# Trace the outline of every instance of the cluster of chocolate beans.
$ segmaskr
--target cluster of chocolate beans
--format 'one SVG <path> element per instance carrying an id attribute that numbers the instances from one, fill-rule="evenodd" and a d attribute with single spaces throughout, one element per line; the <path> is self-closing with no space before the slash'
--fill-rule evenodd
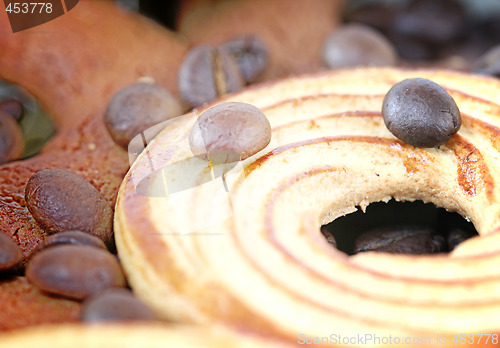
<path id="1" fill-rule="evenodd" d="M 353 0 L 349 2 L 343 17 L 344 22 L 362 24 L 374 29 L 393 45 L 399 57 L 406 63 L 416 62 L 418 64 L 436 64 L 451 68 L 456 68 L 468 71 L 471 70 L 492 75 L 499 75 L 498 67 L 491 69 L 492 60 L 498 61 L 499 54 L 490 54 L 486 60 L 486 53 L 499 43 L 500 29 L 498 18 L 500 6 L 490 1 L 431 0 L 385 1 L 361 1 Z"/>
<path id="2" fill-rule="evenodd" d="M 11 99 L 0 102 L 0 164 L 6 163 L 18 159 L 22 157 L 24 150 L 24 144 L 22 131 L 19 122 L 23 115 L 23 107 L 21 103 L 15 99 Z"/>
<path id="3" fill-rule="evenodd" d="M 45 169 L 35 173 L 28 182 L 25 188 L 25 200 L 28 209 L 38 224 L 50 235 L 39 243 L 23 264 L 23 258 L 19 246 L 12 239 L 0 233 L 0 271 L 14 270 L 20 273 L 23 265 L 25 274 L 29 282 L 48 294 L 78 301 L 83 301 L 81 317 L 82 321 L 135 320 L 155 320 L 155 314 L 127 288 L 126 280 L 118 260 L 114 253 L 114 244 L 112 228 L 113 211 L 108 203 L 94 187 L 80 175 L 64 169 Z"/>

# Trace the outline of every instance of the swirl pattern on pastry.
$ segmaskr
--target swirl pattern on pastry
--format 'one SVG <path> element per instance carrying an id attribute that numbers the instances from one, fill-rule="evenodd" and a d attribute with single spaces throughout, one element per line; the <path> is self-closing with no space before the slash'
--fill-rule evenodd
<path id="1" fill-rule="evenodd" d="M 168 124 L 136 160 L 121 186 L 116 207 L 115 230 L 118 250 L 133 290 L 165 317 L 185 322 L 218 323 L 296 342 L 298 334 L 314 337 L 363 333 L 403 335 L 440 332 L 499 332 L 500 271 L 496 265 L 500 262 L 500 145 L 497 138 L 500 131 L 499 82 L 495 79 L 442 70 L 422 70 L 379 68 L 361 68 L 327 72 L 262 84 L 217 101 L 238 101 L 254 104 L 265 113 L 272 125 L 272 141 L 265 149 L 242 162 L 226 175 L 228 193 L 215 179 L 210 187 L 202 178 L 206 165 L 193 162 L 187 141 L 190 129 L 201 110 L 197 110 Z M 331 247 L 320 233 L 320 226 L 374 202 L 392 199 L 403 201 L 422 200 L 459 213 L 473 222 L 480 236 L 466 241 L 449 255 L 415 256 L 365 252 L 350 257 Z M 440 148 L 415 148 L 396 139 L 385 127 L 380 112 L 385 93 L 397 82 L 409 77 L 423 77 L 442 85 L 454 98 L 462 114 L 462 129 Z M 185 176 L 194 177 L 191 188 L 168 195 L 168 180 L 187 180 Z M 155 193 L 161 187 L 167 188 L 163 197 L 135 187 L 145 179 Z M 172 168 L 173 163 L 183 163 L 168 173 L 161 168 Z M 151 176 L 152 167 L 164 175 Z"/>

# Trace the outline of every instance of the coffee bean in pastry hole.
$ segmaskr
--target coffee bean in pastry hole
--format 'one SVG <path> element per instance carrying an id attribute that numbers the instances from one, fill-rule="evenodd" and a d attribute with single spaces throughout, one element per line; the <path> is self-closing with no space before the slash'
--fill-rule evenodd
<path id="1" fill-rule="evenodd" d="M 111 288 L 87 299 L 83 303 L 81 315 L 81 320 L 85 322 L 123 321 L 142 321 L 157 320 L 156 316 L 148 306 L 134 295 L 130 290 L 123 288 Z"/>
<path id="2" fill-rule="evenodd" d="M 439 146 L 447 142 L 450 137 L 458 131 L 461 125 L 461 115 L 458 107 L 453 99 L 443 87 L 429 80 L 421 78 L 410 78 L 395 84 L 387 93 L 383 101 L 382 110 L 383 119 L 390 132 L 405 143 L 418 147 L 429 148 Z"/>
<path id="3" fill-rule="evenodd" d="M 11 100 L 7 100 L 0 102 L 0 113 L 4 113 L 9 115 L 13 117 L 16 121 L 19 121 L 22 117 L 24 113 L 24 109 L 22 103 L 17 100 L 13 99 L 9 99 Z"/>
<path id="4" fill-rule="evenodd" d="M 61 245 L 44 249 L 34 255 L 27 264 L 26 277 L 30 282 L 42 290 L 51 294 L 74 299 L 81 300 L 111 287 L 125 287 L 125 279 L 119 264 L 114 255 L 105 250 L 91 246 L 77 245 Z"/>
<path id="5" fill-rule="evenodd" d="M 322 54 L 325 65 L 329 68 L 339 68 L 357 66 L 386 66 L 395 65 L 397 61 L 397 54 L 391 43 L 380 33 L 373 29 L 365 25 L 352 23 L 353 24 L 347 24 L 337 29 L 329 35 L 325 41 Z"/>
<path id="6" fill-rule="evenodd" d="M 448 232 L 447 239 L 448 251 L 452 251 L 460 244 L 466 240 L 473 237 L 478 235 L 476 231 L 473 230 L 457 227 L 452 229 Z"/>
<path id="7" fill-rule="evenodd" d="M 493 76 L 500 78 L 500 45 L 497 45 L 489 50 L 485 53 L 479 58 L 478 58 L 473 67 L 473 71 L 476 73 L 481 74 Z"/>
<path id="8" fill-rule="evenodd" d="M 180 102 L 170 93 L 161 86 L 151 83 L 135 83 L 124 88 L 116 93 L 109 103 L 105 116 L 105 123 L 112 138 L 116 143 L 126 149 L 132 139 L 143 131 L 159 123 L 181 115 L 184 110 Z"/>
<path id="9" fill-rule="evenodd" d="M 258 36 L 252 35 L 248 35 L 246 36 L 240 37 L 225 43 L 220 46 L 221 50 L 227 51 L 236 61 L 240 69 L 242 76 L 246 83 L 253 83 L 265 70 L 268 63 L 268 50 L 265 44 Z"/>
<path id="10" fill-rule="evenodd" d="M 236 102 L 227 102 L 215 106 L 202 113 L 196 121 L 189 135 L 189 144 L 193 154 L 207 160 L 217 163 L 229 163 L 245 159 L 255 154 L 263 149 L 269 144 L 271 137 L 271 127 L 267 118 L 261 110 L 254 106 L 246 103 Z"/>
<path id="11" fill-rule="evenodd" d="M 234 57 L 225 50 L 207 45 L 199 45 L 191 49 L 187 54 L 179 70 L 178 83 L 182 99 L 189 105 L 194 108 L 209 102 L 224 94 L 234 92 L 240 89 L 244 86 L 244 80 L 237 62 Z"/>
<path id="12" fill-rule="evenodd" d="M 81 176 L 68 170 L 62 169 L 45 169 L 35 173 L 29 180 L 25 188 L 25 200 L 29 211 L 40 226 L 50 234 L 74 230 L 85 232 L 100 238 L 110 250 L 114 250 L 114 243 L 112 229 L 113 212 L 110 205 L 104 198 L 97 189 Z"/>
<path id="13" fill-rule="evenodd" d="M 38 252 L 46 248 L 67 244 L 76 245 L 82 245 L 91 246 L 99 248 L 106 250 L 106 247 L 102 240 L 96 237 L 84 232 L 78 231 L 67 231 L 65 232 L 60 232 L 49 236 L 39 243 L 36 248 L 34 252 Z"/>
<path id="14" fill-rule="evenodd" d="M 20 263 L 23 258 L 20 248 L 15 241 L 8 236 L 0 232 L 0 271 L 8 270 L 13 268 Z"/>
<path id="15" fill-rule="evenodd" d="M 432 254 L 446 251 L 446 243 L 445 238 L 441 235 L 436 233 L 432 227 L 422 226 L 406 225 L 408 226 L 393 226 L 377 228 L 366 232 L 360 235 L 355 242 L 354 253 L 368 251 L 372 251 L 403 254 Z"/>
<path id="16" fill-rule="evenodd" d="M 4 113 L 0 111 L 0 164 L 5 163 L 21 158 L 24 150 L 24 145 L 22 131 L 15 118 L 8 114 Z"/>

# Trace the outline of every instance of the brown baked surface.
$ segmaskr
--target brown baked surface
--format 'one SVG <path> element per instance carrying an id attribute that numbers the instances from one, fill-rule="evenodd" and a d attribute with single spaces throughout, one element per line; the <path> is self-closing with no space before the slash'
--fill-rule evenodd
<path id="1" fill-rule="evenodd" d="M 43 293 L 36 287 L 32 285 L 23 277 L 16 277 L 8 280 L 0 279 L 0 331 L 6 331 L 44 324 L 53 324 L 67 322 L 78 322 L 80 314 L 81 303 L 70 300 L 52 297 Z"/>
<path id="2" fill-rule="evenodd" d="M 185 42 L 167 30 L 147 19 L 119 9 L 111 1 L 80 1 L 77 7 L 63 16 L 43 25 L 11 35 L 0 35 L 2 50 L 0 57 L 0 78 L 18 84 L 36 97 L 56 125 L 57 133 L 46 145 L 41 154 L 27 160 L 10 163 L 0 166 L 0 230 L 15 239 L 22 248 L 24 255 L 28 255 L 33 248 L 46 234 L 32 218 L 25 206 L 24 189 L 26 183 L 33 173 L 43 168 L 63 168 L 71 170 L 83 176 L 100 191 L 113 206 L 118 187 L 129 166 L 127 153 L 112 141 L 104 125 L 103 117 L 107 104 L 114 93 L 122 87 L 132 83 L 142 76 L 154 76 L 156 82 L 177 95 L 177 85 L 176 72 L 186 48 Z M 0 19 L 0 31 L 9 32 L 10 28 L 6 15 Z"/>

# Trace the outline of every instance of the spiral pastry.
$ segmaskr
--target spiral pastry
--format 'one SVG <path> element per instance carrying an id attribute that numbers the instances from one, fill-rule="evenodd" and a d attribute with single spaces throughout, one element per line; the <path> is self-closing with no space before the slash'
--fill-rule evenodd
<path id="1" fill-rule="evenodd" d="M 362 68 L 327 72 L 262 84 L 218 101 L 238 101 L 256 105 L 266 114 L 272 127 L 272 140 L 264 150 L 230 168 L 220 168 L 193 157 L 188 145 L 188 135 L 201 109 L 175 119 L 141 152 L 121 186 L 116 207 L 115 230 L 119 254 L 134 291 L 166 318 L 189 323 L 218 324 L 294 343 L 313 338 L 363 335 L 368 334 L 401 338 L 444 333 L 499 333 L 500 293 L 500 203 L 500 150 L 497 138 L 500 130 L 499 82 L 495 79 L 442 70 L 419 70 L 384 68 Z M 320 232 L 320 226 L 372 203 L 392 199 L 403 201 L 421 200 L 460 214 L 474 224 L 480 236 L 466 241 L 449 254 L 415 256 L 368 252 L 348 256 L 329 245 Z M 385 127 L 380 111 L 384 96 L 395 83 L 410 77 L 423 77 L 442 85 L 455 100 L 462 114 L 462 128 L 444 145 L 437 148 L 417 148 L 399 141 Z"/>

